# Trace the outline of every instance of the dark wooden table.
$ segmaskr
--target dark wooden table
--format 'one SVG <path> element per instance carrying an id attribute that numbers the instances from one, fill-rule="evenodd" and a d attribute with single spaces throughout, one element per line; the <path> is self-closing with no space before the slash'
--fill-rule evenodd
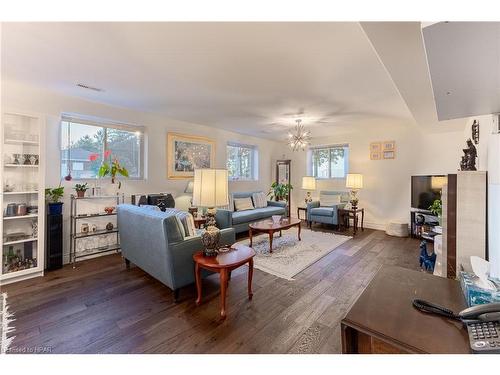
<path id="1" fill-rule="evenodd" d="M 413 299 L 417 298 L 429 301 L 458 312 L 467 307 L 458 281 L 434 276 L 423 272 L 410 270 L 398 267 L 384 266 L 376 275 L 355 303 L 341 322 L 342 348 L 343 353 L 375 353 L 379 354 L 388 353 L 439 353 L 444 354 L 469 353 L 469 342 L 466 328 L 460 322 L 448 320 L 442 317 L 423 313 L 415 309 L 412 305 Z"/>
<path id="2" fill-rule="evenodd" d="M 297 206 L 297 218 L 301 219 L 300 218 L 300 211 L 304 211 L 305 215 L 305 219 L 307 222 L 307 207 L 305 206 Z"/>
<path id="3" fill-rule="evenodd" d="M 253 244 L 253 236 L 255 232 L 259 232 L 268 233 L 270 245 L 269 246 L 271 254 L 272 252 L 273 237 L 275 232 L 280 232 L 280 237 L 282 230 L 290 228 L 296 226 L 298 227 L 298 238 L 301 242 L 301 220 L 296 218 L 284 218 L 279 222 L 275 223 L 270 219 L 260 221 L 249 224 L 249 232 L 250 248 Z"/>
<path id="4" fill-rule="evenodd" d="M 221 253 L 214 257 L 208 257 L 204 256 L 202 251 L 193 254 L 193 259 L 195 263 L 195 275 L 197 290 L 197 295 L 196 304 L 200 306 L 202 297 L 202 286 L 201 269 L 205 269 L 220 274 L 220 298 L 221 308 L 220 315 L 222 319 L 226 319 L 226 293 L 231 271 L 247 263 L 249 264 L 248 277 L 248 298 L 252 299 L 253 258 L 256 254 L 252 248 L 238 244 L 232 246 L 232 250 L 226 253 Z"/>
<path id="5" fill-rule="evenodd" d="M 364 208 L 348 209 L 342 208 L 338 210 L 338 216 L 339 224 L 344 230 L 349 227 L 349 220 L 353 218 L 353 236 L 355 235 L 358 229 L 358 224 L 359 220 L 358 215 L 361 214 L 361 230 L 364 231 Z"/>
<path id="6" fill-rule="evenodd" d="M 196 217 L 195 215 L 194 220 L 195 227 L 199 229 L 200 227 L 206 223 L 207 219 L 206 217 Z"/>

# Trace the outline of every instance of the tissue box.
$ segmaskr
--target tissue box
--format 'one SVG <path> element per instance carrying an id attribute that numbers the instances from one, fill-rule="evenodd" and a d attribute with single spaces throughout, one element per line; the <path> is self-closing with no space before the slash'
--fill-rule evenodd
<path id="1" fill-rule="evenodd" d="M 492 303 L 500 302 L 500 290 L 498 286 L 500 284 L 500 280 L 495 280 L 497 289 L 493 290 L 485 289 L 479 286 L 478 287 L 479 278 L 475 274 L 462 271 L 459 274 L 459 278 L 462 290 L 464 294 L 468 306 L 472 306 L 481 304 Z"/>

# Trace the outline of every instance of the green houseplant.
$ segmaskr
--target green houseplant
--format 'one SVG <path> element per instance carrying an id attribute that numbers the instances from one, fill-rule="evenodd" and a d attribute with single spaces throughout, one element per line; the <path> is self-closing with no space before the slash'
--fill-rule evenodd
<path id="1" fill-rule="evenodd" d="M 113 158 L 111 162 L 104 161 L 99 169 L 98 174 L 100 178 L 110 175 L 112 184 L 114 184 L 116 179 L 116 175 L 118 174 L 125 177 L 130 177 L 127 169 L 121 165 L 117 158 Z M 118 189 L 122 188 L 121 187 L 121 183 L 122 182 L 118 181 Z M 109 153 L 106 155 L 107 151 L 104 156 L 111 155 Z"/>
<path id="2" fill-rule="evenodd" d="M 77 194 L 77 197 L 82 198 L 84 197 L 85 193 L 88 189 L 88 184 L 86 183 L 82 184 L 76 184 L 74 188 Z"/>
<path id="3" fill-rule="evenodd" d="M 438 217 L 439 224 L 441 224 L 442 210 L 442 203 L 441 199 L 437 199 L 433 201 L 432 205 L 428 208 L 432 213 Z"/>
<path id="4" fill-rule="evenodd" d="M 271 186 L 270 190 L 268 194 L 271 198 L 272 199 L 274 199 L 278 201 L 282 200 L 286 200 L 286 199 L 293 188 L 291 184 L 287 184 L 275 182 L 273 182 Z"/>
<path id="5" fill-rule="evenodd" d="M 46 200 L 48 204 L 49 214 L 52 215 L 58 215 L 62 214 L 62 207 L 63 203 L 61 200 L 64 194 L 64 187 L 60 186 L 53 188 L 45 188 L 45 194 Z"/>

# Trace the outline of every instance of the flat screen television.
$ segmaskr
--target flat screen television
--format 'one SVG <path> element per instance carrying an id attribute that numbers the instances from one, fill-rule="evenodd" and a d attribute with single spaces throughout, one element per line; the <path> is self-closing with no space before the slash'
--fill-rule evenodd
<path id="1" fill-rule="evenodd" d="M 443 175 L 430 175 L 426 176 L 411 176 L 411 206 L 413 209 L 426 210 L 428 211 L 434 200 L 441 198 L 441 191 L 444 184 L 447 180 L 447 177 Z"/>

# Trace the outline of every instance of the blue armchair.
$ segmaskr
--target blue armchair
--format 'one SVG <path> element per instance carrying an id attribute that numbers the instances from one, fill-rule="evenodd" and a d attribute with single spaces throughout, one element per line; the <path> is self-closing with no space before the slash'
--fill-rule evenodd
<path id="1" fill-rule="evenodd" d="M 183 226 L 178 217 L 180 210 L 172 209 L 163 212 L 127 204 L 121 204 L 117 210 L 120 241 L 122 253 L 128 267 L 131 262 L 173 290 L 175 300 L 178 300 L 179 288 L 194 283 L 194 263 L 192 257 L 193 253 L 202 250 L 203 246 L 199 235 L 191 236 L 186 236 Z M 221 233 L 221 244 L 233 244 L 235 240 L 235 231 L 231 229 L 223 229 Z"/>
<path id="2" fill-rule="evenodd" d="M 347 192 L 339 191 L 320 191 L 320 200 L 311 202 L 307 204 L 307 220 L 311 228 L 314 222 L 336 225 L 339 225 L 338 218 L 338 209 L 344 207 L 348 203 L 349 199 L 349 195 Z M 329 198 L 336 195 L 340 195 L 340 203 L 330 204 L 325 205 L 325 203 L 321 204 L 322 198 L 324 202 Z"/>

